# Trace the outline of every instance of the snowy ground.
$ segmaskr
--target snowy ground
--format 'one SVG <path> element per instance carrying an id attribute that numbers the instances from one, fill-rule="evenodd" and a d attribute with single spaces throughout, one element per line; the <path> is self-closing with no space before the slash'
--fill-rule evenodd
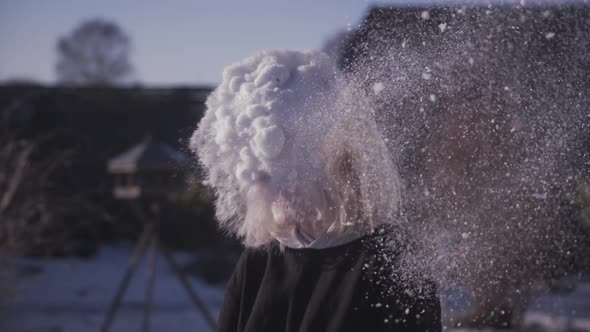
<path id="1" fill-rule="evenodd" d="M 97 257 L 91 260 L 74 258 L 45 260 L 41 259 L 28 259 L 17 262 L 15 270 L 14 291 L 10 292 L 15 298 L 8 306 L 4 298 L 2 308 L 4 321 L 0 323 L 0 331 L 17 332 L 30 331 L 73 332 L 98 331 L 104 319 L 106 311 L 116 291 L 133 248 L 129 246 L 104 247 Z M 161 256 L 159 256 L 152 318 L 152 331 L 207 331 L 207 324 Z M 146 277 L 145 264 L 141 264 L 136 272 L 110 331 L 140 331 L 143 317 Z M 208 285 L 196 278 L 191 278 L 192 283 L 198 294 L 209 306 L 216 318 L 222 300 L 223 292 L 223 285 L 214 286 Z M 181 264 L 191 258 L 188 254 L 176 253 L 176 260 Z"/>
<path id="2" fill-rule="evenodd" d="M 11 332 L 75 332 L 98 331 L 104 319 L 106 311 L 114 295 L 132 251 L 131 245 L 103 247 L 97 257 L 90 259 L 69 258 L 65 259 L 23 259 L 16 262 L 8 277 L 4 271 L 0 271 L 1 290 L 0 297 L 0 331 Z M 527 313 L 524 317 L 525 331 L 590 331 L 590 282 L 582 282 L 575 289 L 554 293 L 532 295 Z M 159 256 L 152 321 L 152 331 L 208 331 L 206 323 L 168 267 L 163 258 Z M 134 277 L 110 331 L 127 332 L 140 331 L 143 317 L 146 277 L 145 264 L 141 264 Z M 196 278 L 190 278 L 194 287 L 216 317 L 223 297 L 223 285 L 209 285 Z M 181 264 L 190 262 L 190 255 L 176 252 L 175 259 Z M 460 301 L 459 307 L 466 305 L 465 301 Z"/>
<path id="3" fill-rule="evenodd" d="M 586 280 L 579 283 L 571 290 L 542 294 L 533 295 L 524 318 L 524 324 L 528 331 L 573 331 L 578 332 L 585 331 L 590 332 L 590 281 Z"/>
<path id="4" fill-rule="evenodd" d="M 582 277 L 566 279 L 568 286 L 559 290 L 549 291 L 542 288 L 531 292 L 527 302 L 526 310 L 523 315 L 522 326 L 512 331 L 539 332 L 590 332 L 590 277 Z M 459 313 L 468 311 L 470 299 L 468 290 L 455 289 L 445 294 L 440 295 L 443 306 L 443 322 L 447 321 L 451 315 L 450 310 Z M 455 328 L 447 331 L 458 332 L 473 332 L 473 329 Z M 497 332 L 497 330 L 487 329 L 478 332 Z M 499 330 L 503 332 L 512 332 L 507 330 Z"/>

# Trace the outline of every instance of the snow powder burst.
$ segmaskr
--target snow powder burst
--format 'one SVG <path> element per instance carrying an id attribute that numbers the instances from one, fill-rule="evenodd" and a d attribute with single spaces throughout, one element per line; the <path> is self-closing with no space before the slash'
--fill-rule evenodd
<path id="1" fill-rule="evenodd" d="M 249 246 L 262 246 L 276 239 L 291 247 L 305 246 L 307 242 L 327 234 L 336 238 L 359 236 L 376 225 L 393 219 L 400 200 L 398 174 L 375 123 L 364 95 L 360 95 L 340 78 L 335 66 L 328 56 L 320 52 L 264 51 L 225 69 L 221 85 L 212 93 L 207 102 L 207 111 L 191 141 L 191 147 L 197 154 L 207 173 L 207 181 L 217 192 L 216 206 L 217 216 L 223 227 L 240 238 Z M 342 163 L 350 165 L 342 170 Z"/>

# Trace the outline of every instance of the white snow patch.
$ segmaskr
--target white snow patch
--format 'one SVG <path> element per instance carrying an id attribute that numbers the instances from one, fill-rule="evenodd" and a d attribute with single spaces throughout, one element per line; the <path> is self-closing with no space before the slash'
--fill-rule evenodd
<path id="1" fill-rule="evenodd" d="M 17 277 L 14 302 L 3 307 L 0 302 L 0 311 L 7 314 L 0 324 L 2 331 L 9 332 L 36 331 L 91 332 L 99 330 L 104 321 L 108 309 L 120 284 L 133 251 L 131 245 L 104 246 L 95 258 L 61 258 L 57 259 L 37 258 L 17 259 L 14 268 L 0 266 Z M 163 257 L 159 255 L 153 297 L 151 324 L 151 331 L 206 331 L 208 326 L 201 312 L 195 307 L 187 293 L 168 265 Z M 137 331 L 143 320 L 148 268 L 144 258 L 135 273 L 124 296 L 110 331 L 115 332 Z M 213 316 L 217 316 L 223 300 L 224 285 L 208 285 L 200 279 L 189 277 L 189 282 L 208 308 Z M 178 264 L 182 266 L 191 260 L 191 254 L 177 252 L 173 254 Z M 21 275 L 23 269 L 38 271 L 32 274 Z"/>

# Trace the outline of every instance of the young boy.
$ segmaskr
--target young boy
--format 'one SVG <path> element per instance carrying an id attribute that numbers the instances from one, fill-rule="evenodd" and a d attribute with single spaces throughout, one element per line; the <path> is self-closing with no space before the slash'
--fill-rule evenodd
<path id="1" fill-rule="evenodd" d="M 206 172 L 207 182 L 217 191 L 216 211 L 221 227 L 240 238 L 246 247 L 229 282 L 220 315 L 218 331 L 270 332 L 285 331 L 441 331 L 440 307 L 433 284 L 419 278 L 408 278 L 402 267 L 402 258 L 408 256 L 409 241 L 399 220 L 400 186 L 399 176 L 370 112 L 370 104 L 359 89 L 354 89 L 338 75 L 334 65 L 326 55 L 318 52 L 265 51 L 225 69 L 222 83 L 207 100 L 208 109 L 191 141 L 191 145 Z"/>

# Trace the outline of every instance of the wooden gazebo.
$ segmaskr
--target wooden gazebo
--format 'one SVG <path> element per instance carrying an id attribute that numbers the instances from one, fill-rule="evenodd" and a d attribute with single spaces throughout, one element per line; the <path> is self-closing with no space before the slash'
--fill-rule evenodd
<path id="1" fill-rule="evenodd" d="M 212 330 L 215 330 L 215 320 L 204 303 L 193 289 L 186 275 L 175 262 L 171 253 L 161 242 L 158 235 L 158 226 L 161 222 L 159 204 L 182 193 L 185 185 L 184 174 L 190 164 L 189 158 L 164 143 L 157 142 L 147 136 L 143 141 L 109 161 L 107 166 L 108 170 L 114 177 L 113 195 L 115 199 L 125 200 L 130 203 L 138 217 L 144 224 L 144 229 L 137 243 L 132 257 L 102 326 L 101 331 L 108 331 L 131 279 L 142 257 L 152 248 L 148 268 L 148 279 L 143 326 L 143 332 L 149 331 L 152 301 L 156 273 L 157 253 L 161 252 L 178 279 L 182 284 L 193 302 L 203 315 Z M 145 211 L 146 206 L 151 211 Z"/>
<path id="2" fill-rule="evenodd" d="M 175 195 L 182 191 L 184 186 L 184 171 L 189 167 L 189 159 L 183 154 L 166 144 L 155 141 L 148 136 L 140 143 L 112 159 L 108 163 L 108 170 L 114 177 L 113 196 L 118 199 L 163 198 Z"/>

